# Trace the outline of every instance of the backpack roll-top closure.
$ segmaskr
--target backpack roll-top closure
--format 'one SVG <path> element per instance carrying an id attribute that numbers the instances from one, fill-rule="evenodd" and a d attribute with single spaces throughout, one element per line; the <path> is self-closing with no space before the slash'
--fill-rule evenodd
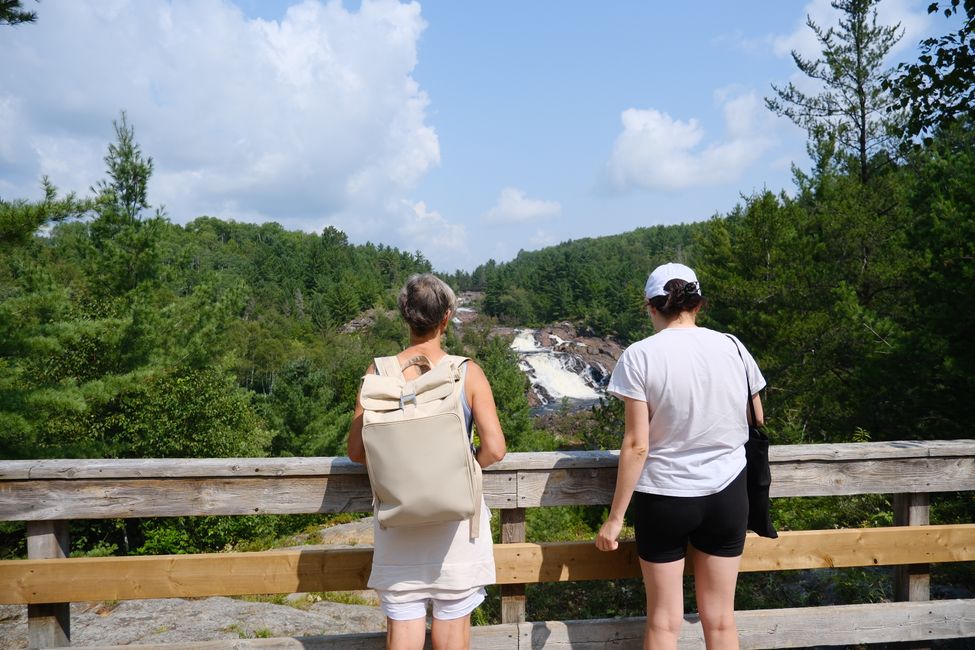
<path id="1" fill-rule="evenodd" d="M 435 374 L 435 370 L 425 374 L 413 381 L 405 382 L 400 378 L 380 376 L 371 378 L 371 387 L 368 395 L 363 394 L 360 399 L 364 409 L 376 411 L 389 411 L 398 410 L 408 403 L 419 405 L 448 398 L 454 391 L 454 382 L 448 383 L 444 382 L 443 376 L 428 379 L 428 375 Z"/>

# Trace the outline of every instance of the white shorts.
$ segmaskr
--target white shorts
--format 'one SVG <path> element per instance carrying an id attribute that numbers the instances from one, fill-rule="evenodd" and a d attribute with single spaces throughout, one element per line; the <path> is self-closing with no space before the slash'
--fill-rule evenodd
<path id="1" fill-rule="evenodd" d="M 377 590 L 380 600 L 380 605 L 383 612 L 389 619 L 401 621 L 425 618 L 428 603 L 432 603 L 432 610 L 433 618 L 440 620 L 450 620 L 460 618 L 468 615 L 479 605 L 483 602 L 486 596 L 485 588 L 481 587 L 464 597 L 450 600 L 437 598 L 429 598 L 423 597 L 407 602 L 388 602 L 383 591 Z"/>

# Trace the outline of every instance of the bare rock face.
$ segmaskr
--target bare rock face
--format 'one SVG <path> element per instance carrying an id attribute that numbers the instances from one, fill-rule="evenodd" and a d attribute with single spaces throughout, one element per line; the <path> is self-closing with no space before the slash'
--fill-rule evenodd
<path id="1" fill-rule="evenodd" d="M 569 353 L 580 358 L 594 367 L 601 366 L 607 371 L 607 378 L 614 368 L 624 349 L 620 342 L 613 338 L 592 336 L 588 331 L 578 329 L 571 323 L 563 322 L 538 330 L 538 339 L 541 345 L 551 348 L 555 351 Z"/>
<path id="2" fill-rule="evenodd" d="M 369 309 L 361 314 L 356 318 L 342 325 L 339 329 L 340 332 L 348 334 L 357 332 L 371 328 L 376 323 L 377 317 L 380 314 L 386 318 L 392 320 L 399 319 L 398 312 L 391 310 L 385 310 Z"/>
<path id="3" fill-rule="evenodd" d="M 617 340 L 607 337 L 595 337 L 592 333 L 567 322 L 563 322 L 544 327 L 533 331 L 534 338 L 538 345 L 557 355 L 563 371 L 578 375 L 599 394 L 603 394 L 612 372 L 624 348 Z M 557 401 L 551 396 L 542 383 L 537 383 L 532 379 L 532 389 L 528 394 L 529 405 L 534 408 L 553 404 Z M 582 402 L 583 407 L 588 408 L 588 403 Z"/>
<path id="4" fill-rule="evenodd" d="M 96 603 L 76 603 L 71 605 L 71 639 L 73 647 L 160 643 L 184 643 L 245 638 L 303 636 L 365 632 L 380 632 L 385 630 L 385 618 L 377 607 L 320 601 L 309 602 L 306 610 L 292 606 L 219 597 L 189 600 L 179 599 L 124 601 L 116 604 Z M 0 606 L 0 648 L 7 650 L 27 648 L 26 606 Z"/>

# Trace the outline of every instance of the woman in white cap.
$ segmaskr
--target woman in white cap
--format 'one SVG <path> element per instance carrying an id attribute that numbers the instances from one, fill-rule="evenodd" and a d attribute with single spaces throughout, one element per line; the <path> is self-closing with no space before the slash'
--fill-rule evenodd
<path id="1" fill-rule="evenodd" d="M 614 369 L 608 391 L 625 402 L 625 431 L 621 446 L 616 487 L 610 512 L 594 543 L 602 551 L 616 550 L 626 511 L 630 507 L 646 590 L 648 614 L 643 648 L 676 648 L 683 615 L 683 575 L 686 555 L 693 564 L 697 606 L 708 650 L 739 648 L 734 612 L 734 596 L 748 513 L 744 445 L 748 436 L 747 393 L 750 384 L 756 417 L 761 425 L 763 411 L 758 393 L 766 384 L 754 359 L 736 338 L 695 324 L 704 300 L 696 273 L 686 265 L 671 263 L 660 266 L 650 274 L 645 290 L 647 308 L 656 333 L 628 347 Z"/>

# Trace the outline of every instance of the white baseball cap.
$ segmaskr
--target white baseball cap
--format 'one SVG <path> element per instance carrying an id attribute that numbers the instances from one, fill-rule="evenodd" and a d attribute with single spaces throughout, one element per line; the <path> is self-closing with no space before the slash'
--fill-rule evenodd
<path id="1" fill-rule="evenodd" d="M 668 294 L 663 287 L 670 281 L 674 279 L 680 279 L 686 282 L 692 282 L 697 283 L 697 293 L 701 295 L 700 284 L 694 271 L 690 268 L 682 264 L 676 263 L 667 263 L 656 268 L 650 275 L 645 286 L 645 294 L 648 300 L 658 296 L 664 296 Z"/>

